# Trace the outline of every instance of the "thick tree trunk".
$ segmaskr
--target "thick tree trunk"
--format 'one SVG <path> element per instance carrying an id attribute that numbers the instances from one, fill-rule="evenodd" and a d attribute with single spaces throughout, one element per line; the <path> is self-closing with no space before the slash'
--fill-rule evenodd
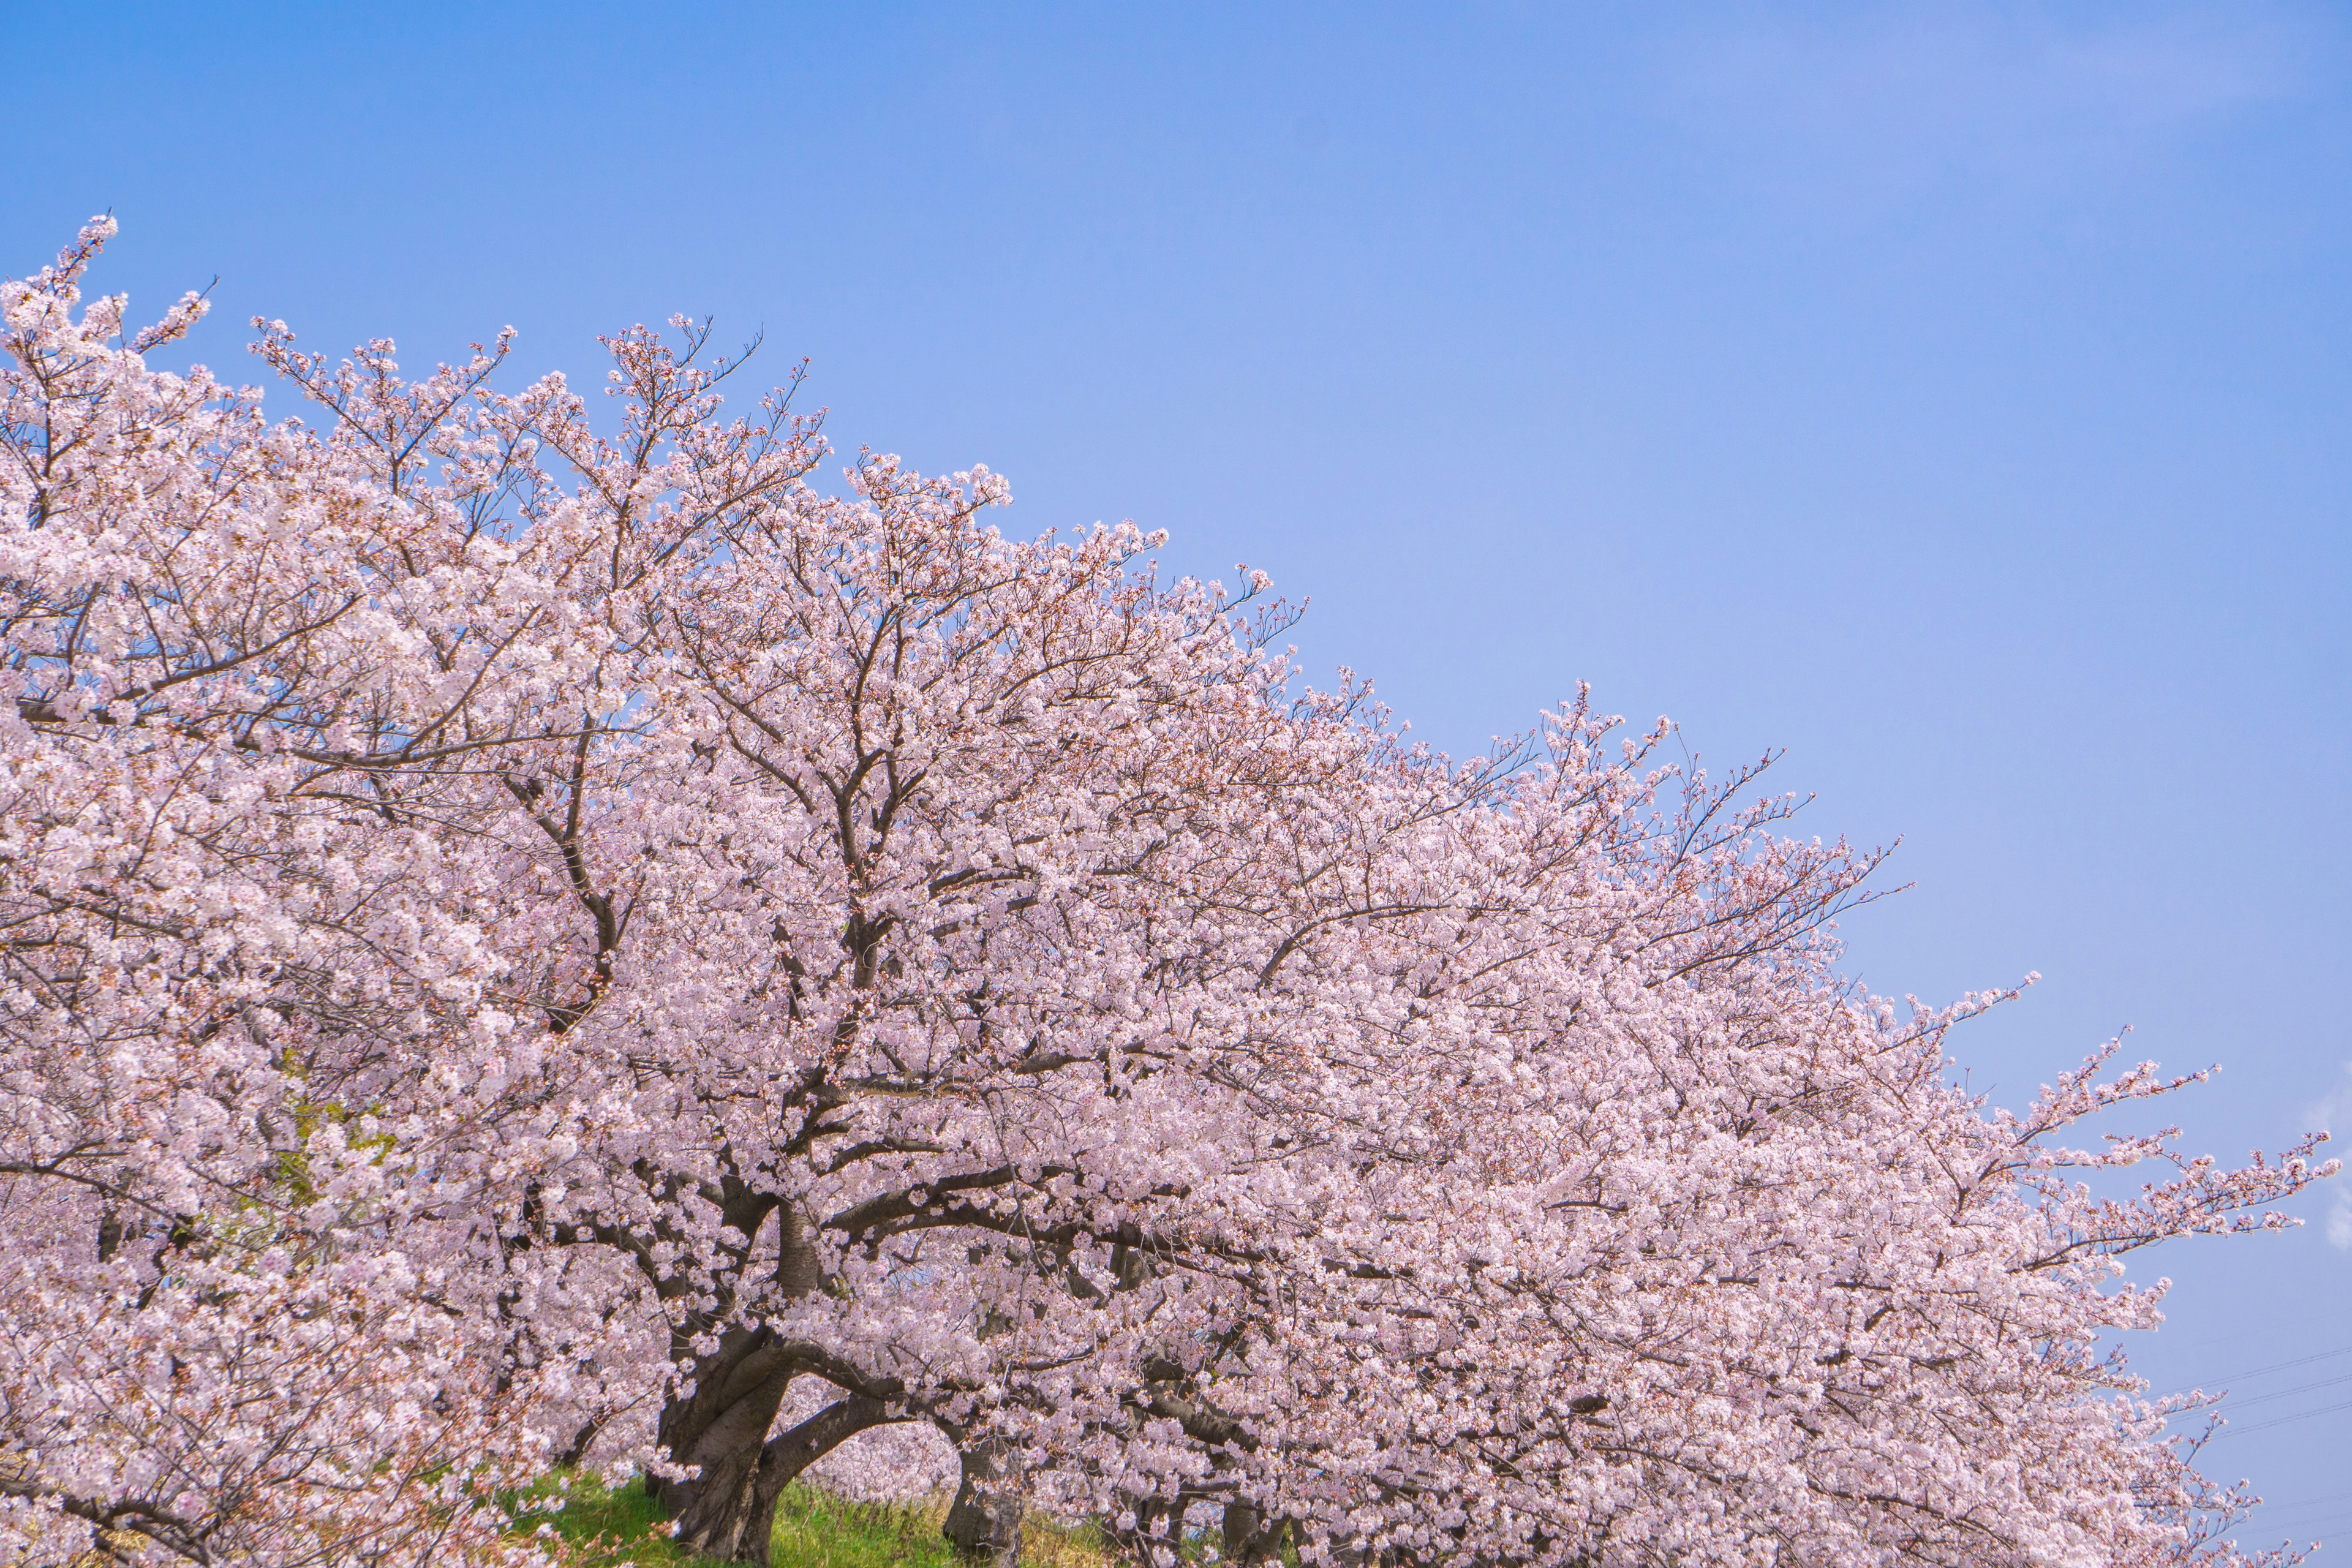
<path id="1" fill-rule="evenodd" d="M 763 1330 L 723 1335 L 719 1352 L 698 1361 L 695 1394 L 665 1408 L 658 1433 L 673 1461 L 697 1468 L 694 1477 L 659 1481 L 656 1495 L 677 1526 L 677 1540 L 692 1553 L 731 1561 L 765 1562 L 766 1541 L 752 1521 L 757 1473 L 769 1432 L 793 1374 Z"/>
<path id="2" fill-rule="evenodd" d="M 749 1465 L 742 1464 L 740 1451 L 731 1449 L 678 1518 L 677 1542 L 690 1554 L 764 1567 L 769 1563 L 775 1511 L 783 1490 L 815 1461 L 852 1436 L 891 1419 L 887 1406 L 877 1401 L 853 1396 L 837 1402 L 753 1448 Z"/>
<path id="3" fill-rule="evenodd" d="M 1114 1521 L 1105 1532 L 1111 1543 L 1136 1563 L 1149 1565 L 1172 1563 L 1177 1542 L 1173 1526 L 1181 1517 L 1181 1505 L 1160 1498 L 1133 1499 L 1129 1505 L 1134 1521 L 1132 1528 L 1119 1529 Z"/>
<path id="4" fill-rule="evenodd" d="M 872 1399 L 845 1399 L 772 1441 L 769 1434 L 796 1370 L 783 1347 L 767 1329 L 737 1326 L 720 1331 L 714 1350 L 693 1357 L 692 1391 L 673 1395 L 658 1418 L 657 1439 L 671 1459 L 698 1472 L 681 1479 L 647 1478 L 648 1488 L 677 1523 L 678 1542 L 691 1553 L 731 1562 L 766 1563 L 775 1503 L 788 1482 L 842 1440 L 887 1418 L 886 1407 Z M 804 1294 L 818 1283 L 815 1256 L 790 1205 L 781 1208 L 777 1283 L 788 1297 Z M 675 1348 L 681 1358 L 690 1354 L 691 1335 L 681 1329 Z"/>
<path id="5" fill-rule="evenodd" d="M 1269 1521 L 1251 1503 L 1237 1500 L 1226 1503 L 1223 1513 L 1222 1529 L 1224 1561 L 1242 1568 L 1252 1568 L 1279 1561 L 1283 1531 L 1281 1520 Z"/>
<path id="6" fill-rule="evenodd" d="M 958 1438 L 961 1473 L 959 1489 L 941 1531 L 963 1558 L 993 1568 L 1017 1568 L 1023 1535 L 1023 1499 L 1010 1444 L 990 1436 L 967 1445 Z"/>

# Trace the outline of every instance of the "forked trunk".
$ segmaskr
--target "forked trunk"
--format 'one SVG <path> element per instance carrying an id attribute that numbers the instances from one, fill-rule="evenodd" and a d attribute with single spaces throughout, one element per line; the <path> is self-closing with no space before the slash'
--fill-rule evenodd
<path id="1" fill-rule="evenodd" d="M 673 1460 L 698 1472 L 684 1479 L 647 1478 L 663 1509 L 677 1523 L 677 1539 L 691 1552 L 729 1561 L 766 1562 L 766 1532 L 753 1521 L 757 1473 L 765 1443 L 793 1372 L 766 1330 L 735 1330 L 723 1333 L 716 1351 L 696 1359 L 694 1393 L 670 1400 L 659 1419 L 658 1440 Z"/>
<path id="2" fill-rule="evenodd" d="M 1012 1447 L 1001 1438 L 989 1437 L 958 1445 L 961 1474 L 958 1491 L 941 1531 L 965 1560 L 992 1568 L 1017 1568 L 1023 1538 L 1023 1500 Z"/>
<path id="3" fill-rule="evenodd" d="M 873 1398 L 845 1397 L 782 1434 L 769 1436 L 796 1369 L 782 1345 L 768 1329 L 737 1327 L 723 1331 L 710 1352 L 693 1356 L 693 1390 L 673 1396 L 660 1415 L 656 1437 L 672 1460 L 697 1472 L 684 1479 L 646 1478 L 648 1489 L 676 1522 L 677 1542 L 689 1554 L 734 1563 L 767 1564 L 775 1509 L 783 1489 L 809 1466 L 851 1436 L 891 1419 L 887 1406 Z M 789 1207 L 782 1210 L 777 1281 L 787 1296 L 803 1294 L 817 1283 L 814 1258 Z M 681 1332 L 677 1350 L 688 1354 L 690 1341 Z"/>
<path id="4" fill-rule="evenodd" d="M 1242 1568 L 1255 1568 L 1280 1561 L 1284 1522 L 1278 1519 L 1270 1521 L 1253 1504 L 1237 1499 L 1227 1503 L 1223 1511 L 1222 1531 L 1224 1561 Z"/>
<path id="5" fill-rule="evenodd" d="M 730 1440 L 705 1469 L 685 1506 L 677 1512 L 678 1543 L 691 1555 L 732 1563 L 768 1565 L 775 1513 L 783 1490 L 811 1465 L 852 1436 L 890 1420 L 887 1405 L 854 1395 L 831 1405 L 786 1431 L 745 1447 Z"/>

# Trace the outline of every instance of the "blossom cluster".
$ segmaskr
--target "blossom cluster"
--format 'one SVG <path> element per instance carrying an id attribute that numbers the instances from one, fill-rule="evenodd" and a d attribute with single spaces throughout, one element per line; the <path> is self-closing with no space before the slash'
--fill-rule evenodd
<path id="1" fill-rule="evenodd" d="M 2012 1114 L 1955 1087 L 1947 1034 L 1996 994 L 1931 1011 L 1865 995 L 1839 976 L 1832 931 L 1879 857 L 1792 835 L 1795 802 L 1671 762 L 1667 726 L 1632 732 L 1575 697 L 1492 757 L 1459 763 L 1404 742 L 1362 685 L 1301 686 L 1265 579 L 1162 582 L 1132 525 L 1023 541 L 988 522 L 1010 491 L 985 468 L 938 478 L 861 451 L 837 495 L 813 482 L 828 448 L 786 386 L 728 418 L 707 324 L 614 337 L 605 420 L 560 376 L 501 390 L 503 340 L 409 380 L 387 341 L 331 361 L 266 322 L 257 350 L 316 412 L 272 424 L 255 392 L 146 363 L 200 315 L 193 298 L 143 332 L 80 287 L 111 226 L 95 222 L 53 266 L 0 295 L 0 1553 L 22 1562 L 525 1563 L 561 1550 L 519 1512 L 551 1468 L 591 1463 L 656 1489 L 694 1550 L 759 1563 L 781 1489 L 806 1473 L 857 1493 L 957 1485 L 950 1534 L 1001 1552 L 1024 1507 L 1091 1515 L 1147 1559 L 1189 1518 L 1219 1520 L 1228 1556 L 1405 1563 L 2124 1565 L 2259 1563 L 2228 1538 L 2249 1499 L 2200 1476 L 2182 1401 L 2148 1401 L 2114 1337 L 2157 1322 L 2162 1291 L 2119 1282 L 2125 1255 L 2171 1237 L 2277 1226 L 2277 1203 L 2328 1172 L 2309 1143 L 2236 1170 L 2180 1153 L 2173 1132 L 2070 1148 L 2069 1129 L 2190 1082 L 2098 1058 Z M 2131 1196 L 2105 1173 L 2159 1170 Z"/>

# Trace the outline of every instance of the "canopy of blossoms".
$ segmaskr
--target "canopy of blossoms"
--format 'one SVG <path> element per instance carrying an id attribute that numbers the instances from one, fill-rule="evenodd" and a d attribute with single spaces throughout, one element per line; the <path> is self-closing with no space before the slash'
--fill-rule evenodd
<path id="1" fill-rule="evenodd" d="M 562 1550 L 514 1499 L 558 1466 L 645 1476 L 698 1552 L 761 1563 L 777 1496 L 814 1464 L 846 1487 L 954 1484 L 949 1534 L 975 1554 L 1013 1552 L 1024 1509 L 1094 1516 L 1142 1558 L 1207 1521 L 1224 1556 L 1372 1563 L 2232 1565 L 2246 1495 L 2206 1481 L 2177 1417 L 2203 1400 L 2148 1401 L 2115 1337 L 2158 1322 L 2160 1292 L 2121 1282 L 2123 1255 L 2171 1237 L 2277 1226 L 2276 1203 L 2328 1172 L 2307 1144 L 2236 1170 L 2083 1122 L 2186 1083 L 2101 1054 L 2012 1113 L 1955 1088 L 1946 1033 L 1999 995 L 1898 1008 L 1843 981 L 1828 932 L 1877 858 L 1789 835 L 1794 803 L 1668 763 L 1666 727 L 1631 735 L 1576 698 L 1495 756 L 1459 763 L 1402 742 L 1363 688 L 1301 689 L 1265 583 L 1160 582 L 1131 525 L 1022 542 L 987 522 L 1008 491 L 986 468 L 933 479 L 861 452 L 838 496 L 814 482 L 828 449 L 783 389 L 721 415 L 731 363 L 688 321 L 610 339 L 609 417 L 554 376 L 511 393 L 493 384 L 505 342 L 407 380 L 386 342 L 330 362 L 265 322 L 257 352 L 307 402 L 310 423 L 266 419 L 257 393 L 146 363 L 201 314 L 193 297 L 144 331 L 80 285 L 112 226 L 95 222 L 52 268 L 5 287 L 0 417 L 0 1555 L 265 1564 L 537 1562 Z"/>

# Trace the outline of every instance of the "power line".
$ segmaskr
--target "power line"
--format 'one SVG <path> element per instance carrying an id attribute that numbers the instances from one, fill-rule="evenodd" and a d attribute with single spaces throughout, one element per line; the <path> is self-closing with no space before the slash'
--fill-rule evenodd
<path id="1" fill-rule="evenodd" d="M 2338 1534 L 2347 1525 L 2352 1525 L 2352 1516 L 2323 1517 L 2318 1522 L 2294 1524 L 2274 1523 L 2257 1519 L 2245 1521 L 2232 1528 L 2230 1533 L 2233 1538 L 2256 1537 L 2274 1531 L 2291 1539 L 2307 1539 Z"/>
<path id="2" fill-rule="evenodd" d="M 2249 1517 L 2231 1526 L 2228 1534 L 2236 1539 L 2260 1538 L 2274 1531 L 2291 1539 L 2331 1536 L 2352 1525 L 2352 1512 L 2346 1506 L 2352 1503 L 2352 1491 L 2285 1502 L 2268 1500 L 2255 1506 Z"/>
<path id="3" fill-rule="evenodd" d="M 2275 1418 L 2244 1427 L 2232 1426 L 2225 1426 L 2216 1434 L 2216 1437 L 2249 1434 L 2320 1415 L 2332 1414 L 2352 1408 L 2352 1401 L 2347 1401 Z"/>
<path id="4" fill-rule="evenodd" d="M 2347 1512 L 2342 1500 L 2333 1503 L 2313 1504 L 2301 1507 L 2273 1510 L 2269 1504 L 2258 1507 L 2245 1522 L 2234 1528 L 2267 1528 L 2281 1527 L 2298 1520 L 2307 1522 L 2291 1524 L 2295 1529 L 2312 1528 L 2311 1521 L 2332 1522 Z"/>
<path id="5" fill-rule="evenodd" d="M 2218 1408 L 2224 1416 L 2232 1410 L 2303 1394 L 2314 1391 L 2352 1382 L 2352 1373 L 2317 1381 L 2243 1399 L 2230 1399 Z"/>
<path id="6" fill-rule="evenodd" d="M 2351 1373 L 2295 1384 L 2283 1389 L 2241 1398 L 2223 1396 L 2216 1404 L 2200 1406 L 2176 1413 L 2177 1419 L 2201 1414 L 2208 1414 L 2229 1417 L 2249 1407 L 2300 1396 L 2319 1390 L 2352 1383 Z"/>
<path id="7" fill-rule="evenodd" d="M 2334 1510 L 2352 1502 L 2352 1491 L 2291 1501 L 2267 1500 L 2254 1506 L 2257 1517 L 2278 1516 L 2282 1517 L 2320 1510 Z"/>
<path id="8" fill-rule="evenodd" d="M 2352 1345 L 2342 1347 L 2210 1380 L 2224 1384 L 2332 1359 L 2352 1353 Z M 2171 1393 L 2186 1393 L 2200 1385 L 2174 1389 Z"/>

